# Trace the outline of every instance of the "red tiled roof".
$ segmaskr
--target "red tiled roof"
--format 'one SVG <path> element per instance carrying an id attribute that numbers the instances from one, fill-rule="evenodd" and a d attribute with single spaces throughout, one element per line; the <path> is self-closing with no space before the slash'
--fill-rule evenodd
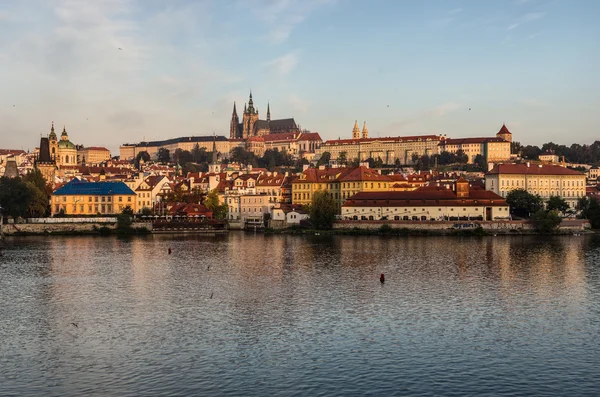
<path id="1" fill-rule="evenodd" d="M 23 150 L 2 149 L 1 149 L 0 150 L 0 155 L 19 155 L 27 153 Z"/>
<path id="2" fill-rule="evenodd" d="M 87 150 L 93 150 L 102 151 L 106 151 L 110 152 L 109 151 L 107 148 L 103 147 L 85 147 L 82 149 Z"/>
<path id="3" fill-rule="evenodd" d="M 300 141 L 322 141 L 322 140 L 318 132 L 303 132 L 298 139 Z"/>
<path id="4" fill-rule="evenodd" d="M 472 138 L 455 138 L 453 139 L 449 138 L 444 140 L 439 143 L 439 146 L 452 145 L 476 144 L 480 144 L 492 142 L 509 142 L 499 137 L 474 137 Z"/>
<path id="5" fill-rule="evenodd" d="M 323 145 L 346 144 L 353 144 L 373 142 L 377 141 L 384 142 L 390 142 L 421 141 L 436 140 L 438 141 L 442 139 L 440 136 L 434 135 L 424 135 L 420 136 L 415 136 L 393 137 L 370 138 L 348 139 L 329 140 L 323 143 Z"/>
<path id="6" fill-rule="evenodd" d="M 494 202 L 494 205 L 507 205 L 505 199 L 491 191 L 479 190 L 469 192 L 469 197 L 465 198 L 458 198 L 453 191 L 439 186 L 427 186 L 411 191 L 362 192 L 360 192 L 354 195 L 347 200 L 344 206 L 428 206 L 451 205 L 462 205 L 466 206 L 481 205 Z"/>
<path id="7" fill-rule="evenodd" d="M 387 177 L 380 174 L 376 171 L 363 166 L 360 166 L 349 170 L 350 171 L 339 177 L 339 181 L 345 181 L 343 182 L 352 181 L 382 181 L 389 182 L 390 178 Z"/>
<path id="8" fill-rule="evenodd" d="M 538 165 L 532 164 L 528 166 L 527 164 L 496 164 L 493 169 L 486 173 L 486 175 L 505 174 L 534 175 L 584 175 L 583 173 L 557 165 L 552 165 L 548 164 Z"/>
<path id="9" fill-rule="evenodd" d="M 504 123 L 503 125 L 497 134 L 508 134 L 512 135 L 512 134 L 505 125 Z"/>

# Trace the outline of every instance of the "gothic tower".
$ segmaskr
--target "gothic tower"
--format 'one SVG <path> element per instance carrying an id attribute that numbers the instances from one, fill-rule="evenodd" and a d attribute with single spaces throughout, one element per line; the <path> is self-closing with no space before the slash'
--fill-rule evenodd
<path id="1" fill-rule="evenodd" d="M 249 100 L 247 110 L 245 106 L 245 109 L 243 117 L 243 125 L 242 138 L 247 140 L 247 138 L 255 135 L 255 131 L 254 126 L 259 116 L 258 110 L 254 108 L 252 94 L 250 90 Z"/>
<path id="2" fill-rule="evenodd" d="M 270 122 L 271 119 L 270 114 L 270 103 L 268 102 L 267 110 L 266 119 L 267 122 Z"/>
<path id="3" fill-rule="evenodd" d="M 366 121 L 365 120 L 363 127 L 362 133 L 362 137 L 363 139 L 367 139 L 368 137 L 368 130 L 366 125 Z"/>
<path id="4" fill-rule="evenodd" d="M 230 124 L 230 139 L 235 139 L 239 138 L 239 130 L 238 132 L 239 124 L 239 120 L 236 109 L 236 105 L 234 101 L 232 117 Z"/>
<path id="5" fill-rule="evenodd" d="M 352 132 L 352 139 L 360 139 L 360 130 L 358 126 L 356 119 L 355 122 Z"/>

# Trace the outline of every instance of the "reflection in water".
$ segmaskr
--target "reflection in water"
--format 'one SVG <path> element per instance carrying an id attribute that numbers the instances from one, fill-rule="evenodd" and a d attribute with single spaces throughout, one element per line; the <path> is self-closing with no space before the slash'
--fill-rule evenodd
<path id="1" fill-rule="evenodd" d="M 593 394 L 600 357 L 596 341 L 600 311 L 600 240 L 596 237 L 398 238 L 394 237 L 268 236 L 232 232 L 230 236 L 154 236 L 130 239 L 94 238 L 44 238 L 8 239 L 0 265 L 0 333 L 0 395 L 42 394 L 47 395 L 290 395 L 523 394 Z M 379 283 L 379 273 L 386 273 L 386 284 Z"/>

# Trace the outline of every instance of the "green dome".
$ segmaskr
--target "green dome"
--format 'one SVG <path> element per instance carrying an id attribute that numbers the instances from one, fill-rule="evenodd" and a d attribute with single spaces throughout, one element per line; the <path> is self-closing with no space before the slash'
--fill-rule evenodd
<path id="1" fill-rule="evenodd" d="M 68 140 L 62 140 L 58 142 L 58 148 L 65 149 L 76 149 L 76 147 L 73 143 Z"/>

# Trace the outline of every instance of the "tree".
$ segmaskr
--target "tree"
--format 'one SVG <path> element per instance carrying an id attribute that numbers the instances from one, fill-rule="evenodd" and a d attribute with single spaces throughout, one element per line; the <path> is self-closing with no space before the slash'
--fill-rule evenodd
<path id="1" fill-rule="evenodd" d="M 158 151 L 157 156 L 158 161 L 162 163 L 169 163 L 170 159 L 170 152 L 168 149 L 164 148 L 160 148 Z"/>
<path id="2" fill-rule="evenodd" d="M 318 190 L 313 195 L 313 196 L 309 211 L 311 224 L 316 229 L 323 230 L 327 230 L 332 228 L 337 212 L 334 200 L 328 192 L 323 190 Z"/>
<path id="3" fill-rule="evenodd" d="M 27 216 L 32 217 L 47 217 L 50 211 L 50 200 L 51 188 L 46 183 L 46 181 L 41 173 L 38 169 L 36 169 L 27 173 L 22 179 L 23 183 L 27 186 L 31 193 L 31 200 L 28 207 Z"/>
<path id="4" fill-rule="evenodd" d="M 484 156 L 480 154 L 478 154 L 475 156 L 474 163 L 481 171 L 487 171 L 487 163 Z"/>
<path id="5" fill-rule="evenodd" d="M 567 202 L 562 197 L 558 196 L 550 196 L 550 197 L 547 203 L 546 208 L 548 211 L 554 210 L 560 212 L 558 213 L 563 213 L 565 212 L 570 208 Z"/>
<path id="6" fill-rule="evenodd" d="M 463 165 L 468 163 L 468 155 L 461 149 L 459 149 L 456 154 L 456 160 L 459 164 Z"/>
<path id="7" fill-rule="evenodd" d="M 142 159 L 145 163 L 146 162 L 150 161 L 150 156 L 147 151 L 142 151 L 138 153 L 134 161 L 135 168 L 137 168 L 139 169 L 140 162 Z"/>
<path id="8" fill-rule="evenodd" d="M 558 228 L 561 222 L 561 219 L 557 211 L 547 211 L 543 209 L 540 209 L 531 215 L 531 221 L 533 225 L 537 232 L 547 234 L 554 233 Z"/>
<path id="9" fill-rule="evenodd" d="M 131 217 L 133 217 L 134 213 L 132 208 L 130 208 L 132 207 L 128 205 L 122 210 L 122 214 L 126 214 L 130 216 Z"/>
<path id="10" fill-rule="evenodd" d="M 213 212 L 213 217 L 216 219 L 227 219 L 228 210 L 228 206 L 226 203 L 222 204 L 219 203 L 219 199 L 217 189 L 214 189 L 206 196 L 203 202 L 203 205 Z"/>
<path id="11" fill-rule="evenodd" d="M 342 165 L 347 165 L 348 160 L 347 156 L 347 152 L 346 151 L 342 151 L 341 153 L 340 151 L 338 158 L 338 162 Z"/>
<path id="12" fill-rule="evenodd" d="M 540 196 L 531 194 L 523 189 L 515 189 L 507 194 L 506 200 L 511 209 L 511 212 L 518 216 L 527 217 L 543 208 L 543 202 Z"/>
<path id="13" fill-rule="evenodd" d="M 591 227 L 594 229 L 600 229 L 600 203 L 596 197 L 583 197 L 578 204 L 582 211 L 582 216 L 590 221 Z"/>
<path id="14" fill-rule="evenodd" d="M 326 165 L 328 165 L 331 158 L 331 153 L 326 151 L 327 152 L 323 152 L 317 163 L 317 166 Z"/>
<path id="15" fill-rule="evenodd" d="M 0 180 L 0 205 L 2 208 L 2 216 L 11 216 L 14 218 L 26 216 L 29 205 L 32 199 L 32 193 L 30 189 L 19 177 L 13 178 L 2 177 Z"/>

